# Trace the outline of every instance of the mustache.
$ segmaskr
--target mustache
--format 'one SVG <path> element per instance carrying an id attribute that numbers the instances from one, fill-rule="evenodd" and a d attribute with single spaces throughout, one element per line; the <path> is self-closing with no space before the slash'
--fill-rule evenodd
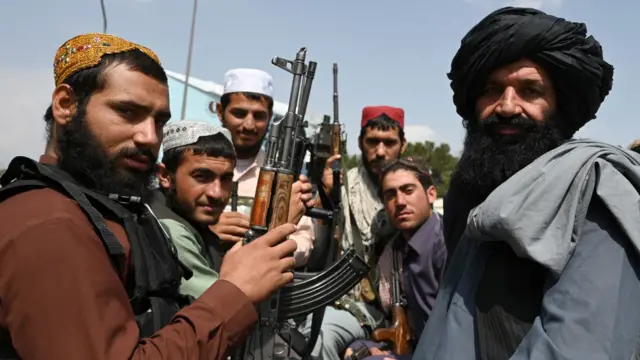
<path id="1" fill-rule="evenodd" d="M 157 157 L 150 149 L 129 147 L 130 148 L 125 148 L 120 150 L 116 156 L 116 159 L 130 158 L 142 156 L 146 157 L 149 161 L 149 163 L 154 164 L 157 162 Z"/>
<path id="2" fill-rule="evenodd" d="M 504 126 L 508 126 L 519 127 L 528 130 L 532 130 L 538 127 L 537 123 L 533 120 L 520 115 L 513 116 L 509 117 L 505 117 L 498 115 L 494 113 L 485 119 L 482 123 L 482 127 L 489 131 L 495 131 L 497 127 Z"/>
<path id="3" fill-rule="evenodd" d="M 374 159 L 369 162 L 370 166 L 376 167 L 380 167 L 384 163 L 384 159 L 376 159 L 378 158 Z"/>
<path id="4" fill-rule="evenodd" d="M 257 129 L 251 130 L 246 130 L 244 129 L 238 132 L 242 135 L 252 135 L 257 136 L 258 134 L 258 133 Z"/>
<path id="5" fill-rule="evenodd" d="M 221 199 L 215 198 L 208 198 L 208 201 L 197 205 L 204 206 L 210 206 L 214 208 L 223 208 L 226 206 L 226 202 Z"/>

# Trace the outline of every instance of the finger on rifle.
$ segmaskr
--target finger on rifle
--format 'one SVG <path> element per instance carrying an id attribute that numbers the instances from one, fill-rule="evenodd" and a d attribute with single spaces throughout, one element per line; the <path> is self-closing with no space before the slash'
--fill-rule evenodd
<path id="1" fill-rule="evenodd" d="M 309 179 L 306 175 L 302 174 L 299 177 L 299 181 L 304 184 L 305 183 L 309 183 Z"/>
<path id="2" fill-rule="evenodd" d="M 243 245 L 243 242 L 241 241 L 237 241 L 227 252 L 227 254 L 233 253 L 241 249 Z"/>
<path id="3" fill-rule="evenodd" d="M 296 225 L 290 223 L 286 223 L 270 230 L 264 235 L 257 239 L 255 242 L 271 247 L 277 244 L 283 240 L 288 236 L 294 233 L 297 229 Z"/>
<path id="4" fill-rule="evenodd" d="M 244 218 L 248 216 L 244 214 L 239 212 L 225 212 L 221 215 L 224 217 L 231 218 Z"/>
<path id="5" fill-rule="evenodd" d="M 294 268 L 296 266 L 296 262 L 294 257 L 292 256 L 287 256 L 287 257 L 280 259 L 281 271 L 284 272 Z"/>
<path id="6" fill-rule="evenodd" d="M 235 235 L 243 237 L 248 230 L 250 229 L 249 226 L 243 227 L 245 226 L 227 225 L 225 226 L 221 226 L 219 230 L 220 234 Z"/>
<path id="7" fill-rule="evenodd" d="M 301 183 L 300 190 L 300 192 L 305 193 L 309 193 L 311 192 L 313 188 L 312 184 L 307 182 L 308 183 Z"/>
<path id="8" fill-rule="evenodd" d="M 222 234 L 217 234 L 221 241 L 226 242 L 241 242 L 243 241 L 243 237 L 236 236 L 225 233 L 220 233 Z"/>
<path id="9" fill-rule="evenodd" d="M 326 167 L 331 167 L 335 161 L 341 159 L 341 155 L 337 154 L 329 157 L 326 162 Z"/>
<path id="10" fill-rule="evenodd" d="M 300 199 L 302 202 L 306 202 L 313 198 L 313 194 L 309 192 L 307 193 L 303 193 L 300 195 Z"/>
<path id="11" fill-rule="evenodd" d="M 311 198 L 311 199 L 305 202 L 305 207 L 307 208 L 311 208 L 316 206 L 316 200 L 315 198 Z"/>
<path id="12" fill-rule="evenodd" d="M 281 280 L 279 283 L 279 288 L 288 284 L 292 282 L 294 278 L 294 276 L 293 272 L 287 271 L 288 272 L 283 272 L 281 275 Z"/>
<path id="13" fill-rule="evenodd" d="M 230 226 L 240 227 L 245 229 L 245 231 L 249 229 L 250 227 L 250 220 L 246 217 L 230 217 L 232 218 L 227 218 L 224 222 L 225 227 Z"/>
<path id="14" fill-rule="evenodd" d="M 294 240 L 288 239 L 281 243 L 273 247 L 273 248 L 276 252 L 276 253 L 280 258 L 284 258 L 288 257 L 297 250 L 297 244 Z"/>

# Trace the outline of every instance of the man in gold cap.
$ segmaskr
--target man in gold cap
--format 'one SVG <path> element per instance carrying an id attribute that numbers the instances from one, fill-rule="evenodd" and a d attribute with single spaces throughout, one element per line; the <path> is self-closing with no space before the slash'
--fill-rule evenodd
<path id="1" fill-rule="evenodd" d="M 191 271 L 180 264 L 156 219 L 145 203 L 163 135 L 163 126 L 171 118 L 167 77 L 157 57 L 151 50 L 118 37 L 102 34 L 84 34 L 67 41 L 58 51 L 54 60 L 55 86 L 51 105 L 45 115 L 48 138 L 46 152 L 38 162 L 22 157 L 15 157 L 1 180 L 0 208 L 0 358 L 45 359 L 225 359 L 231 348 L 243 340 L 258 318 L 253 305 L 293 278 L 289 271 L 296 263 L 290 255 L 296 248 L 296 242 L 284 239 L 295 230 L 295 225 L 287 224 L 275 229 L 249 245 L 235 248 L 225 256 L 219 279 L 196 300 L 179 295 L 178 288 L 181 279 L 190 277 Z"/>

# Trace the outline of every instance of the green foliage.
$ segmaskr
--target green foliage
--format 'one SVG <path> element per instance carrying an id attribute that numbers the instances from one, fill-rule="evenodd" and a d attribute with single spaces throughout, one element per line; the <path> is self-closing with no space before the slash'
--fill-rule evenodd
<path id="1" fill-rule="evenodd" d="M 446 143 L 441 143 L 436 146 L 434 142 L 426 141 L 422 143 L 408 143 L 402 158 L 410 157 L 419 158 L 425 161 L 425 163 L 431 170 L 436 184 L 436 188 L 438 193 L 438 197 L 444 196 L 448 190 L 452 173 L 457 163 L 458 158 L 450 153 L 450 146 Z M 347 155 L 345 166 L 349 169 L 357 166 L 359 155 Z"/>

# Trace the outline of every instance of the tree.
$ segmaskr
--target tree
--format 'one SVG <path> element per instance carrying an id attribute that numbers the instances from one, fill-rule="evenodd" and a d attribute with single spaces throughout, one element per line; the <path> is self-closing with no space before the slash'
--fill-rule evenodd
<path id="1" fill-rule="evenodd" d="M 452 173 L 458 161 L 457 157 L 450 153 L 450 146 L 446 143 L 441 143 L 436 146 L 434 142 L 426 141 L 422 143 L 408 143 L 405 151 L 402 157 L 405 158 L 409 157 L 421 159 L 430 169 L 434 180 L 436 184 L 436 188 L 438 193 L 438 197 L 444 196 L 448 190 Z M 345 166 L 348 170 L 358 165 L 359 155 L 347 155 Z"/>

